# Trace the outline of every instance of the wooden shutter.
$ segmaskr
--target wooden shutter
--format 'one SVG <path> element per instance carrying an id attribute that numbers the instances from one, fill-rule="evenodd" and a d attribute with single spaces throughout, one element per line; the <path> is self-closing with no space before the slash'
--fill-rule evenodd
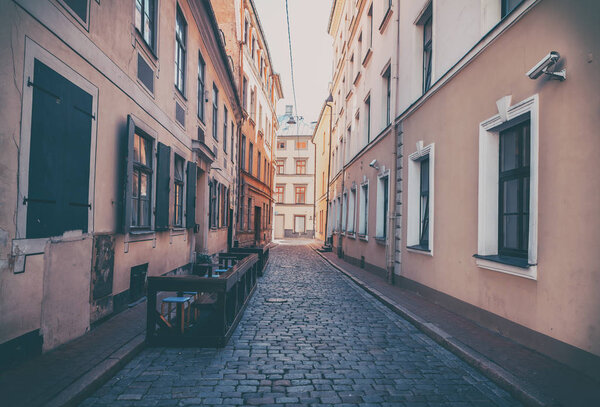
<path id="1" fill-rule="evenodd" d="M 187 162 L 187 173 L 186 196 L 186 228 L 193 228 L 195 225 L 195 217 L 196 195 L 196 190 L 197 168 L 195 162 Z"/>
<path id="2" fill-rule="evenodd" d="M 130 230 L 132 211 L 132 185 L 133 163 L 133 148 L 135 129 L 135 123 L 132 116 L 128 114 L 127 126 L 127 130 L 123 140 L 123 150 L 122 195 L 122 232 L 127 234 Z"/>
<path id="3" fill-rule="evenodd" d="M 85 234 L 88 230 L 88 216 L 91 206 L 89 200 L 89 182 L 92 111 L 92 96 L 87 93 L 47 66 L 35 60 L 33 81 L 27 84 L 33 87 L 28 192 L 23 202 L 27 207 L 27 238 L 37 238 L 60 235 L 67 230 L 82 230 Z"/>
<path id="4" fill-rule="evenodd" d="M 170 164 L 171 148 L 159 142 L 158 144 L 157 161 L 156 194 L 155 230 L 164 230 L 168 229 L 169 225 L 170 185 Z"/>

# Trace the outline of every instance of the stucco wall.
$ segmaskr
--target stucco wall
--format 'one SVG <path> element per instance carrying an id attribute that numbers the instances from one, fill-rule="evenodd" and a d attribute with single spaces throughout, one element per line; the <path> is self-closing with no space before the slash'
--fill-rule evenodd
<path id="1" fill-rule="evenodd" d="M 597 176 L 600 145 L 598 138 L 600 95 L 599 67 L 598 63 L 600 30 L 597 21 L 600 6 L 594 1 L 570 2 L 547 0 L 541 2 L 493 43 L 418 109 L 404 120 L 404 169 L 416 142 L 435 143 L 435 228 L 433 257 L 403 250 L 401 275 L 554 338 L 600 356 L 600 284 L 598 242 L 600 238 L 600 226 L 597 214 L 600 206 L 600 180 Z M 514 104 L 535 94 L 539 95 L 539 146 L 538 277 L 536 281 L 476 267 L 473 256 L 477 251 L 479 136 L 479 123 L 497 114 L 496 100 L 510 94 Z M 531 80 L 524 74 L 551 50 L 560 51 L 562 67 L 567 68 L 567 80 L 563 82 L 544 79 Z M 407 207 L 403 206 L 403 235 L 405 244 Z M 403 203 L 407 199 L 404 187 Z"/>

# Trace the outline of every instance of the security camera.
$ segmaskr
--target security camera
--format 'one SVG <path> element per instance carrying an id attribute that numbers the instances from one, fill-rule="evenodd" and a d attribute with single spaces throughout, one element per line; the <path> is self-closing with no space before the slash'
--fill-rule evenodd
<path id="1" fill-rule="evenodd" d="M 369 166 L 376 169 L 378 168 L 377 161 L 375 158 L 372 162 L 370 162 Z"/>
<path id="2" fill-rule="evenodd" d="M 555 65 L 560 58 L 560 54 L 556 51 L 552 51 L 543 58 L 529 71 L 526 74 L 529 78 L 534 80 L 538 78 L 543 74 L 549 75 L 553 78 L 562 80 L 566 79 L 566 70 L 562 70 L 557 72 L 549 72 L 548 69 Z"/>

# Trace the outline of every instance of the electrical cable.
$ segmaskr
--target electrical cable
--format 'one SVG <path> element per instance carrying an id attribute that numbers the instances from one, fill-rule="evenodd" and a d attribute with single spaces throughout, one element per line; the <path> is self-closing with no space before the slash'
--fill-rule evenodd
<path id="1" fill-rule="evenodd" d="M 295 116 L 298 117 L 297 109 L 296 94 L 295 89 L 294 72 L 293 63 L 292 48 L 291 37 L 289 17 L 288 0 L 285 0 L 286 14 L 287 23 L 288 37 L 289 50 L 290 62 L 291 75 L 292 87 L 294 103 Z"/>

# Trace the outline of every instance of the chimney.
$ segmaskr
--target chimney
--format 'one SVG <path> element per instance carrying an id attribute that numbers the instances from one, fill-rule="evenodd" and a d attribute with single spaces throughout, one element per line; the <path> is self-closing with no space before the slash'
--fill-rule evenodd
<path id="1" fill-rule="evenodd" d="M 285 115 L 289 116 L 293 115 L 293 105 L 286 105 L 285 110 Z"/>

